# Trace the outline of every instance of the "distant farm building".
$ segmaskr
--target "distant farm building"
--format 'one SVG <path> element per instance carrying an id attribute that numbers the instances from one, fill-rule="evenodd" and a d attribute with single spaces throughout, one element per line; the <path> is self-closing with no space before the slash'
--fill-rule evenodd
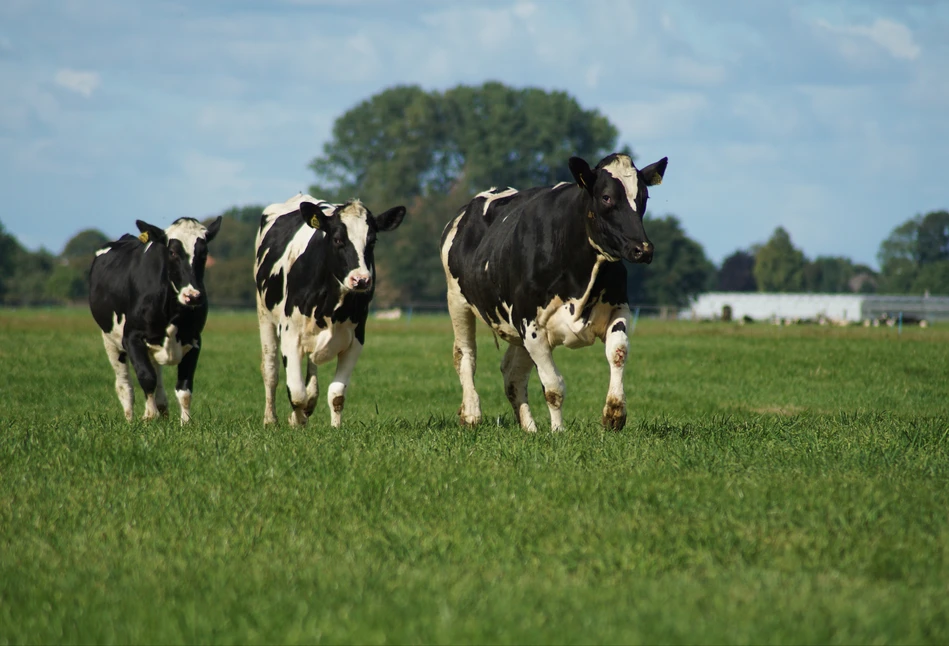
<path id="1" fill-rule="evenodd" d="M 786 322 L 808 321 L 841 324 L 896 320 L 902 315 L 903 320 L 908 322 L 949 320 L 949 296 L 909 296 L 861 294 L 714 292 L 698 295 L 693 301 L 690 308 L 681 312 L 680 317 L 702 320 L 719 320 L 723 319 Z"/>

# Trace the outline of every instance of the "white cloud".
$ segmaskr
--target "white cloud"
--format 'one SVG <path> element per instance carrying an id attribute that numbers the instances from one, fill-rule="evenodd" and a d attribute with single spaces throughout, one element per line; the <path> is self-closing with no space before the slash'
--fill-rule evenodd
<path id="1" fill-rule="evenodd" d="M 634 146 L 641 141 L 662 139 L 668 137 L 681 137 L 689 134 L 700 114 L 708 108 L 709 101 L 703 94 L 693 93 L 670 93 L 655 101 L 634 101 L 604 106 L 603 112 L 620 130 L 621 139 L 632 142 Z"/>
<path id="2" fill-rule="evenodd" d="M 88 99 L 93 93 L 101 85 L 101 79 L 99 74 L 95 72 L 81 71 L 64 68 L 57 71 L 54 78 L 55 83 L 59 86 L 82 95 Z"/>
<path id="3" fill-rule="evenodd" d="M 879 18 L 870 25 L 835 26 L 822 19 L 817 22 L 820 27 L 833 33 L 866 39 L 887 51 L 892 57 L 903 60 L 915 60 L 921 54 L 921 47 L 915 43 L 912 31 L 905 24 L 886 19 Z M 850 57 L 858 57 L 860 53 L 854 43 L 844 41 L 841 45 L 842 51 Z"/>

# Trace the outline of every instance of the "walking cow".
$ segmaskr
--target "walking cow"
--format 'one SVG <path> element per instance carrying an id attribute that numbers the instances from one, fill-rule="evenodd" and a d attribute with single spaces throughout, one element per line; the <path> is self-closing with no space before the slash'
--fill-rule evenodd
<path id="1" fill-rule="evenodd" d="M 335 376 L 327 391 L 332 427 L 340 426 L 346 389 L 365 340 L 365 330 L 369 306 L 374 290 L 375 270 L 373 253 L 377 232 L 392 231 L 400 225 L 406 211 L 401 205 L 374 217 L 357 199 L 338 205 L 315 199 L 308 195 L 298 195 L 284 203 L 270 205 L 264 211 L 256 239 L 256 264 L 257 308 L 262 349 L 262 372 L 265 388 L 264 424 L 276 422 L 275 395 L 278 375 L 277 356 L 279 350 L 285 368 L 288 396 L 293 410 L 289 419 L 292 426 L 304 425 L 315 408 L 318 392 L 317 366 L 338 357 Z"/>
<path id="2" fill-rule="evenodd" d="M 645 233 L 642 220 L 650 187 L 661 182 L 667 163 L 667 157 L 640 170 L 626 154 L 610 154 L 591 169 L 583 159 L 574 156 L 568 163 L 575 182 L 520 191 L 491 189 L 475 196 L 446 227 L 441 240 L 441 257 L 448 283 L 448 306 L 454 330 L 454 364 L 464 392 L 459 414 L 462 424 L 477 424 L 481 418 L 480 401 L 473 382 L 476 368 L 475 315 L 510 344 L 501 362 L 506 395 L 523 430 L 537 430 L 528 405 L 527 385 L 532 366 L 536 366 L 550 414 L 551 430 L 561 430 L 565 383 L 552 358 L 552 349 L 560 344 L 572 348 L 591 345 L 597 337 L 605 342 L 611 377 L 601 422 L 616 431 L 626 424 L 626 405 L 622 378 L 627 357 L 629 318 L 626 275 L 621 259 L 640 264 L 651 262 L 654 250 Z"/>
<path id="3" fill-rule="evenodd" d="M 146 396 L 143 419 L 149 420 L 168 413 L 168 403 L 161 375 L 162 365 L 178 365 L 178 374 L 175 392 L 180 408 L 180 420 L 183 425 L 191 419 L 190 409 L 203 328 L 207 320 L 208 306 L 203 280 L 209 243 L 220 229 L 222 218 L 218 218 L 207 227 L 192 218 L 179 218 L 165 230 L 140 220 L 135 223 L 142 234 L 137 237 L 128 234 L 97 251 L 90 270 L 90 310 L 102 332 L 105 349 L 115 373 L 115 388 L 127 421 L 133 418 L 134 389 L 129 378 L 129 361 Z"/>

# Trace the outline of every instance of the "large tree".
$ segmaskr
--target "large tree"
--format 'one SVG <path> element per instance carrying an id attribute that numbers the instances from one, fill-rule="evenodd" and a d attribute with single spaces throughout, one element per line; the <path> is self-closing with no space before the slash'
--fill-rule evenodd
<path id="1" fill-rule="evenodd" d="M 474 193 L 494 186 L 531 187 L 572 179 L 567 164 L 569 157 L 579 155 L 594 163 L 617 148 L 618 130 L 596 110 L 584 110 L 570 95 L 533 88 L 515 89 L 493 81 L 479 86 L 460 86 L 444 92 L 427 92 L 416 86 L 391 87 L 354 107 L 335 121 L 332 138 L 310 166 L 317 176 L 312 195 L 337 202 L 357 196 L 372 210 L 380 211 L 401 203 L 409 209 L 404 224 L 393 235 L 381 236 L 376 249 L 378 280 L 376 304 L 442 301 L 445 285 L 438 257 L 438 238 L 445 225 Z"/>
<path id="2" fill-rule="evenodd" d="M 799 292 L 804 288 L 803 273 L 805 262 L 804 254 L 792 244 L 790 236 L 783 227 L 777 227 L 767 242 L 758 249 L 755 262 L 754 273 L 759 290 L 763 292 Z"/>
<path id="3" fill-rule="evenodd" d="M 756 291 L 757 285 L 754 275 L 755 255 L 747 251 L 738 250 L 724 260 L 719 270 L 716 288 L 721 291 L 730 291 L 741 292 Z"/>
<path id="4" fill-rule="evenodd" d="M 877 257 L 881 266 L 879 291 L 893 293 L 916 293 L 928 290 L 932 293 L 949 293 L 949 287 L 940 278 L 944 273 L 940 265 L 949 261 L 949 212 L 941 210 L 913 217 L 897 226 L 881 244 Z"/>

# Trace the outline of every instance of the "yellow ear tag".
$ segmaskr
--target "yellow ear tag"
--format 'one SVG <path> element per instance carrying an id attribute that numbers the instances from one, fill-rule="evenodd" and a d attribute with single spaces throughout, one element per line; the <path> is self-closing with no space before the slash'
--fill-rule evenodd
<path id="1" fill-rule="evenodd" d="M 316 229 L 320 229 L 318 217 L 314 215 L 311 219 L 310 222 L 311 226 Z"/>
<path id="2" fill-rule="evenodd" d="M 595 216 L 593 212 L 594 211 L 588 211 L 587 217 L 592 220 Z"/>
<path id="3" fill-rule="evenodd" d="M 147 243 L 149 239 L 149 234 L 146 232 L 142 232 L 138 237 L 139 240 L 143 243 Z"/>

